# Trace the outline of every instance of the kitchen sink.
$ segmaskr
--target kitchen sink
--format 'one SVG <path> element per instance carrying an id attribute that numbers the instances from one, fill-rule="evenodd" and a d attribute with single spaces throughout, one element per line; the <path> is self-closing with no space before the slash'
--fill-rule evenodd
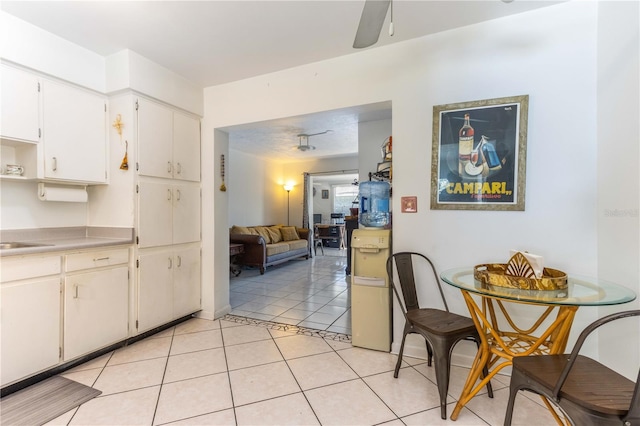
<path id="1" fill-rule="evenodd" d="M 19 242 L 0 242 L 0 250 L 21 248 L 36 247 L 50 246 L 50 244 L 35 243 Z"/>

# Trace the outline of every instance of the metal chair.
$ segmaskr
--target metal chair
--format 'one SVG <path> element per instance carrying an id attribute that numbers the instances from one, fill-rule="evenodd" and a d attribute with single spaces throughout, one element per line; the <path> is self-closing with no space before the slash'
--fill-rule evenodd
<path id="1" fill-rule="evenodd" d="M 428 356 L 428 365 L 432 366 L 432 358 L 435 362 L 436 380 L 440 398 L 441 415 L 442 419 L 446 419 L 446 403 L 450 373 L 450 356 L 454 346 L 461 340 L 474 340 L 479 347 L 480 341 L 478 332 L 471 318 L 449 312 L 448 306 L 433 263 L 425 256 L 419 253 L 411 252 L 398 252 L 389 257 L 386 264 L 387 273 L 391 284 L 406 321 L 397 363 L 393 374 L 396 379 L 401 365 L 406 336 L 412 333 L 420 334 L 425 338 Z M 414 274 L 414 259 L 421 262 L 425 261 L 430 265 L 445 310 L 430 308 L 420 308 L 417 295 Z M 396 266 L 397 276 L 402 297 L 394 280 L 393 267 L 394 260 Z M 487 385 L 488 396 L 492 398 L 493 393 L 490 381 Z M 488 374 L 485 367 L 484 375 Z"/>
<path id="2" fill-rule="evenodd" d="M 567 417 L 567 421 L 576 425 L 610 425 L 627 426 L 640 425 L 640 394 L 639 390 L 640 372 L 635 383 L 591 358 L 578 354 L 587 336 L 601 325 L 623 318 L 640 315 L 640 309 L 616 313 L 600 319 L 590 324 L 579 336 L 571 354 L 525 356 L 513 358 L 510 392 L 504 426 L 511 425 L 515 398 L 519 390 L 527 390 L 541 395 L 559 407 Z"/>

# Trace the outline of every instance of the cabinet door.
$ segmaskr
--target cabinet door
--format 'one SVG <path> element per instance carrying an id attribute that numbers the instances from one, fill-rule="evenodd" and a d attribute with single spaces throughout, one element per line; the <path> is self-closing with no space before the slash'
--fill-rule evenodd
<path id="1" fill-rule="evenodd" d="M 200 303 L 201 297 L 201 275 L 200 266 L 201 262 L 200 247 L 177 250 L 174 255 L 174 262 L 175 266 L 174 271 L 173 296 L 174 304 L 174 318 L 178 318 L 195 312 L 201 309 Z"/>
<path id="2" fill-rule="evenodd" d="M 39 142 L 39 132 L 39 84 L 36 76 L 2 64 L 1 69 L 0 114 L 0 137 L 29 142 Z"/>
<path id="3" fill-rule="evenodd" d="M 168 245 L 172 244 L 172 207 L 174 194 L 170 185 L 158 183 L 140 182 L 138 186 L 138 243 L 140 248 Z"/>
<path id="4" fill-rule="evenodd" d="M 1 337 L 1 360 L 0 379 L 2 386 L 56 365 L 59 361 L 60 333 L 60 282 L 58 276 L 34 281 L 3 284 L 0 291 L 1 309 L 0 333 Z"/>
<path id="5" fill-rule="evenodd" d="M 44 157 L 44 177 L 69 181 L 96 183 L 106 183 L 106 102 L 104 98 L 89 92 L 55 82 L 44 80 L 43 85 L 43 135 Z"/>
<path id="6" fill-rule="evenodd" d="M 128 338 L 128 298 L 129 294 L 128 277 L 128 267 L 124 266 L 116 268 L 71 275 L 65 278 L 64 315 L 64 360 L 67 361 L 124 339 Z"/>
<path id="7" fill-rule="evenodd" d="M 159 252 L 139 254 L 138 259 L 138 304 L 138 332 L 143 332 L 166 323 L 173 319 L 173 272 L 174 262 L 171 249 Z"/>
<path id="8" fill-rule="evenodd" d="M 153 102 L 142 99 L 138 99 L 138 173 L 141 175 L 168 178 L 173 177 L 173 143 L 172 139 L 173 129 L 173 122 L 172 111 L 168 108 Z"/>
<path id="9" fill-rule="evenodd" d="M 200 159 L 201 155 L 200 144 L 200 124 L 199 120 L 178 112 L 174 112 L 173 115 L 173 156 L 174 172 L 173 177 L 177 179 L 192 181 L 200 181 Z"/>
<path id="10" fill-rule="evenodd" d="M 173 206 L 173 243 L 178 244 L 190 242 L 200 241 L 200 222 L 201 218 L 200 213 L 200 189 L 199 185 L 187 184 L 173 185 L 173 197 L 174 201 Z"/>

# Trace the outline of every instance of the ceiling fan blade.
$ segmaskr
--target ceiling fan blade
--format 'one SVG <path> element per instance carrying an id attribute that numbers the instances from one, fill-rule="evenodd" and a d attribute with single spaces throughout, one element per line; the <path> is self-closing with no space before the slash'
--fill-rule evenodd
<path id="1" fill-rule="evenodd" d="M 366 0 L 361 17 L 353 46 L 355 48 L 363 48 L 371 46 L 377 42 L 390 4 L 391 0 Z"/>

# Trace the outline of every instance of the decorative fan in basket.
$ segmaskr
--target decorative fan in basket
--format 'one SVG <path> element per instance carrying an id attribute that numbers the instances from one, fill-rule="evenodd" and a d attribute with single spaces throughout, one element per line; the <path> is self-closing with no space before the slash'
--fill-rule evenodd
<path id="1" fill-rule="evenodd" d="M 535 271 L 528 260 L 521 252 L 517 252 L 511 258 L 507 264 L 483 264 L 474 266 L 474 278 L 484 285 L 490 285 L 528 290 L 560 290 L 568 288 L 566 272 L 550 268 L 544 268 L 541 277 L 536 277 Z"/>

